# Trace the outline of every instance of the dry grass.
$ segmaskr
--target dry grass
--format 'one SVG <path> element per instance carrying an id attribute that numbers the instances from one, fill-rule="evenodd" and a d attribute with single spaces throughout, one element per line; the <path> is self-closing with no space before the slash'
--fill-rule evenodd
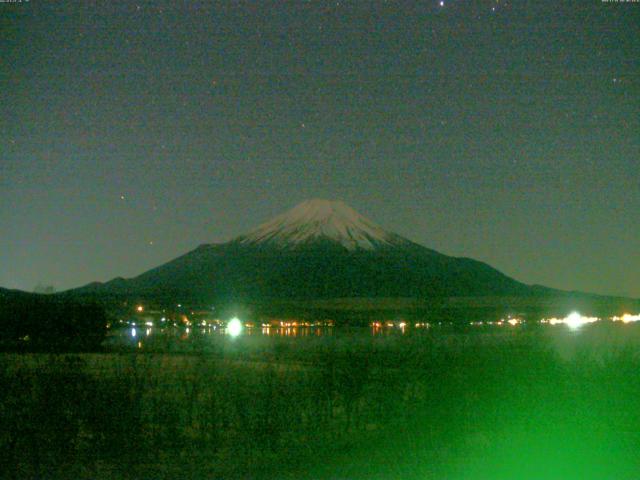
<path id="1" fill-rule="evenodd" d="M 264 361 L 222 350 L 213 355 L 127 354 L 40 355 L 4 355 L 0 357 L 0 447 L 2 451 L 1 478 L 199 478 L 627 478 L 640 467 L 640 378 L 637 374 L 640 363 L 636 350 L 629 349 L 594 358 L 587 350 L 566 360 L 559 357 L 539 337 L 521 336 L 498 342 L 486 339 L 473 343 L 457 337 L 436 341 L 426 335 L 361 341 L 351 338 L 283 344 Z"/>

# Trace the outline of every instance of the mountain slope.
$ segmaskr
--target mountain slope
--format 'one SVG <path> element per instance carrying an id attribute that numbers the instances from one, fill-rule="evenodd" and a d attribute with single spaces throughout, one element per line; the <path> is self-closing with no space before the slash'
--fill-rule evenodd
<path id="1" fill-rule="evenodd" d="M 129 280 L 118 278 L 104 284 L 90 284 L 74 292 L 129 297 L 152 297 L 169 301 L 177 299 L 206 302 L 222 299 L 252 299 L 257 300 L 285 298 L 478 296 L 495 295 L 522 295 L 535 294 L 536 290 L 510 278 L 486 264 L 471 259 L 450 257 L 424 247 L 385 230 L 341 202 L 310 200 L 277 217 L 245 235 L 223 244 L 203 245 L 184 255 Z"/>

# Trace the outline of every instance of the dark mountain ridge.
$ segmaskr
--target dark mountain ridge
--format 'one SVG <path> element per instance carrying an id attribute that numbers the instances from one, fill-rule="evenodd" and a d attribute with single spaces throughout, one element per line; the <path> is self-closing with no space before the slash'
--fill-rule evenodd
<path id="1" fill-rule="evenodd" d="M 417 246 L 404 248 L 384 248 L 373 251 L 363 250 L 349 251 L 327 242 L 322 241 L 292 250 L 283 250 L 273 246 L 249 246 L 234 242 L 222 245 L 202 246 L 178 258 L 129 280 L 117 279 L 101 285 L 91 285 L 75 291 L 108 291 L 115 294 L 150 296 L 156 295 L 208 300 L 220 298 L 307 298 L 366 297 L 409 297 L 507 295 L 524 295 L 533 293 L 531 288 L 504 275 L 486 264 L 471 259 L 449 257 Z"/>
<path id="2" fill-rule="evenodd" d="M 175 299 L 200 303 L 229 300 L 307 299 L 322 298 L 402 297 L 407 298 L 504 295 L 514 296 L 537 295 L 551 290 L 531 287 L 508 277 L 485 263 L 468 258 L 447 256 L 386 231 L 340 202 L 310 200 L 248 233 L 224 244 L 205 244 L 173 260 L 130 279 L 117 278 L 103 284 L 94 283 L 71 291 L 76 294 Z"/>

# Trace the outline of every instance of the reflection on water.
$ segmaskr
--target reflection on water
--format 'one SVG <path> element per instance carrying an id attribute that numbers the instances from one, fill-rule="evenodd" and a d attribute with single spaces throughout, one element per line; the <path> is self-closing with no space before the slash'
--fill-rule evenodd
<path id="1" fill-rule="evenodd" d="M 236 326 L 230 330 L 223 326 L 215 325 L 199 326 L 190 327 L 168 326 L 159 326 L 142 328 L 138 326 L 114 328 L 111 330 L 106 343 L 107 347 L 123 347 L 132 346 L 138 348 L 142 348 L 152 342 L 156 345 L 169 344 L 176 342 L 192 342 L 210 339 L 227 339 L 232 340 L 237 337 L 331 337 L 334 333 L 335 327 L 323 325 L 319 326 L 295 325 L 280 326 L 265 325 L 258 327 L 251 325 L 245 325 L 240 328 Z"/>
<path id="2" fill-rule="evenodd" d="M 164 352 L 197 351 L 213 351 L 217 348 L 235 348 L 241 350 L 255 348 L 269 348 L 286 339 L 296 342 L 305 340 L 326 342 L 332 339 L 339 341 L 358 342 L 381 341 L 400 339 L 429 343 L 469 346 L 508 341 L 538 341 L 565 357 L 572 357 L 584 347 L 604 353 L 616 349 L 628 347 L 640 347 L 640 325 L 637 321 L 638 315 L 627 315 L 606 320 L 602 320 L 571 314 L 562 319 L 551 319 L 541 322 L 527 323 L 518 318 L 509 318 L 487 322 L 472 321 L 462 325 L 448 322 L 410 322 L 406 320 L 376 321 L 361 327 L 335 326 L 295 321 L 286 321 L 264 324 L 247 322 L 230 330 L 227 325 L 202 322 L 188 326 L 168 325 L 164 322 L 152 327 L 140 321 L 137 325 L 133 322 L 111 329 L 105 346 L 109 348 Z"/>
<path id="3" fill-rule="evenodd" d="M 279 327 L 263 326 L 260 330 L 260 335 L 271 336 L 300 337 L 311 336 L 332 336 L 334 327 L 320 327 L 298 326 Z M 253 334 L 258 334 L 257 330 L 249 329 L 246 333 L 250 335 Z"/>

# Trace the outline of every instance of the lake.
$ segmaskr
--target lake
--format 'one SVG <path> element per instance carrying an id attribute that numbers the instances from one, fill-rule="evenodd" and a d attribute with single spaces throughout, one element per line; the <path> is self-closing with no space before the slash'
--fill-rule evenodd
<path id="1" fill-rule="evenodd" d="M 515 343 L 533 343 L 550 348 L 564 358 L 568 358 L 584 350 L 588 350 L 596 356 L 629 348 L 640 347 L 640 323 L 631 322 L 627 323 L 604 320 L 577 325 L 540 323 L 524 324 L 489 322 L 482 324 L 473 322 L 461 326 L 444 322 L 439 324 L 389 325 L 375 323 L 368 327 L 312 326 L 243 326 L 237 335 L 230 335 L 225 325 L 180 327 L 130 326 L 115 328 L 111 330 L 105 343 L 106 349 L 145 352 L 184 352 L 245 351 L 247 355 L 275 348 L 310 350 L 329 345 L 338 348 L 352 348 L 357 350 L 359 346 L 376 345 L 383 348 L 387 345 L 397 347 L 403 343 L 418 344 L 464 348 Z"/>

